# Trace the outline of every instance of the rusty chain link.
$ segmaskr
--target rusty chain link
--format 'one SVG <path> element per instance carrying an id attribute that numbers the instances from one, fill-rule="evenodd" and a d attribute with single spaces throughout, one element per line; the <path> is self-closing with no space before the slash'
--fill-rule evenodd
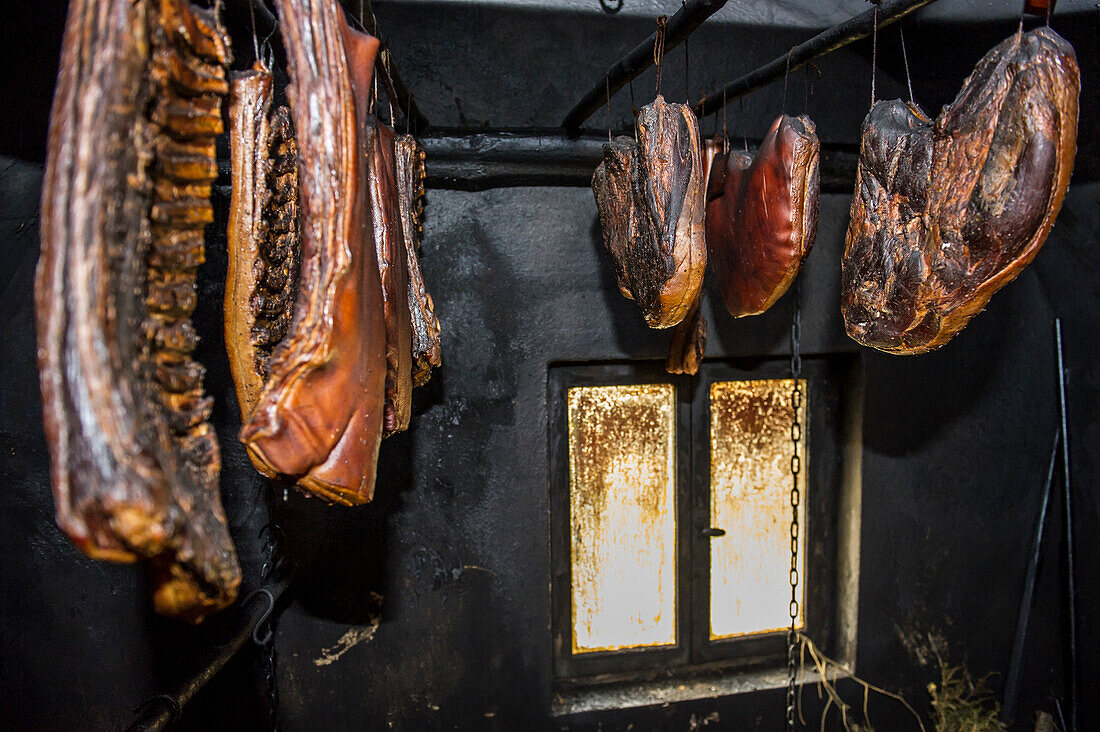
<path id="1" fill-rule="evenodd" d="M 802 467 L 800 448 L 803 434 L 800 414 L 803 408 L 804 395 L 801 383 L 802 365 L 800 347 L 801 336 L 800 303 L 801 298 L 800 287 L 796 284 L 795 305 L 790 337 L 791 350 L 790 372 L 793 383 L 791 398 L 792 410 L 791 440 L 793 449 L 790 466 L 792 481 L 790 493 L 791 518 L 790 527 L 790 567 L 789 572 L 790 594 L 789 613 L 790 623 L 787 635 L 787 658 L 786 719 L 786 729 L 795 730 L 796 708 L 796 685 L 798 673 L 798 648 L 799 642 L 797 624 L 799 609 L 798 587 L 800 583 L 799 570 L 799 539 L 801 528 L 799 520 L 801 493 L 799 484 Z"/>

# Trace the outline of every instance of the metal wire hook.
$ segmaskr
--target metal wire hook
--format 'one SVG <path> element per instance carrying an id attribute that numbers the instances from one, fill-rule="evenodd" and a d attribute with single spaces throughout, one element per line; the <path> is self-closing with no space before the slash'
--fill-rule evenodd
<path id="1" fill-rule="evenodd" d="M 245 600 L 244 605 L 251 601 L 254 596 L 261 595 L 267 596 L 268 601 L 268 605 L 254 627 L 252 634 L 252 639 L 254 643 L 260 646 L 266 646 L 273 638 L 274 632 L 267 622 L 273 611 L 275 606 L 275 598 L 272 592 L 266 588 L 259 588 L 250 593 Z M 260 629 L 266 627 L 267 632 L 262 637 L 258 636 Z"/>

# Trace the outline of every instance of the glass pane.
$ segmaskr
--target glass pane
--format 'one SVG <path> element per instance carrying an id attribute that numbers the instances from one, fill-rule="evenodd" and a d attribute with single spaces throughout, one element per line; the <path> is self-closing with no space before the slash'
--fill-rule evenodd
<path id="1" fill-rule="evenodd" d="M 573 647 L 574 653 L 671 644 L 676 643 L 675 397 L 671 384 L 569 388 L 568 397 Z"/>
<path id="2" fill-rule="evenodd" d="M 789 628 L 790 577 L 791 463 L 793 448 L 791 439 L 793 379 L 778 379 L 735 382 L 716 382 L 710 386 L 711 484 L 711 525 L 725 530 L 725 535 L 711 539 L 710 638 L 717 639 Z M 804 553 L 807 451 L 807 421 L 804 405 L 799 414 L 802 427 L 800 487 L 801 495 L 799 550 L 799 577 L 804 577 Z M 798 627 L 802 625 L 801 611 L 804 582 L 800 582 Z M 806 384 L 802 380 L 803 406 L 806 402 Z"/>

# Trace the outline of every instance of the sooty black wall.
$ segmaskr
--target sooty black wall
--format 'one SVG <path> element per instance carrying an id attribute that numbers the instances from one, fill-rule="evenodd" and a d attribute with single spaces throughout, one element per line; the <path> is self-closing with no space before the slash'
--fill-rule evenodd
<path id="1" fill-rule="evenodd" d="M 782 715 L 778 691 L 552 720 L 547 477 L 547 366 L 550 362 L 662 358 L 667 336 L 644 328 L 633 304 L 618 296 L 600 246 L 591 195 L 583 189 L 512 189 L 478 193 L 430 191 L 423 263 L 445 327 L 445 366 L 416 397 L 413 429 L 383 446 L 376 503 L 360 509 L 333 508 L 293 495 L 279 510 L 296 566 L 296 600 L 279 625 L 281 713 L 286 729 L 448 729 L 683 727 L 710 716 L 736 729 L 775 729 Z M 1064 317 L 1078 529 L 1082 658 L 1097 658 L 1097 458 L 1097 270 L 1092 253 L 1100 242 L 1100 185 L 1073 190 L 1041 257 L 950 345 L 928 356 L 901 358 L 862 351 L 865 391 L 858 671 L 926 708 L 924 685 L 937 673 L 929 648 L 981 675 L 1006 669 L 1029 543 L 1057 418 L 1051 318 Z M 5 729 L 118 727 L 138 702 L 186 670 L 200 647 L 218 637 L 219 620 L 186 630 L 151 615 L 140 569 L 88 561 L 76 551 L 53 523 L 34 362 L 31 279 L 37 251 L 38 170 L 10 161 L 3 166 L 0 221 L 6 258 L 0 368 L 1 541 L 0 590 L 4 650 L 0 678 Z M 225 461 L 221 485 L 251 583 L 257 570 L 255 533 L 267 486 L 255 477 L 234 437 L 239 424 L 218 325 L 225 238 L 214 236 L 204 277 L 199 323 Z M 824 197 L 819 238 L 803 275 L 805 351 L 810 354 L 857 351 L 842 335 L 836 274 L 848 204 L 844 196 Z M 1037 612 L 1025 677 L 1025 715 L 1061 693 L 1058 532 L 1053 532 L 1040 575 Z M 709 358 L 784 355 L 792 304 L 788 296 L 763 318 L 734 322 L 708 302 Z M 200 696 L 185 715 L 184 728 L 200 729 L 229 720 L 261 725 L 251 658 L 245 655 Z M 907 729 L 906 714 L 892 703 L 875 703 L 871 717 L 885 729 Z M 1086 720 L 1096 719 L 1096 668 L 1085 663 Z"/>
<path id="2" fill-rule="evenodd" d="M 423 264 L 444 328 L 444 366 L 414 398 L 414 426 L 382 447 L 376 503 L 359 509 L 330 508 L 293 494 L 275 504 L 294 565 L 294 601 L 278 630 L 280 717 L 285 729 L 624 729 L 671 728 L 778 729 L 783 715 L 781 691 L 552 718 L 546 369 L 552 362 L 663 359 L 668 335 L 645 329 L 635 306 L 619 295 L 601 245 L 590 191 L 533 187 L 472 193 L 429 190 Z M 1093 446 L 1100 440 L 1100 265 L 1100 184 L 1075 184 L 1044 251 L 952 343 L 930 355 L 901 358 L 860 349 L 842 334 L 837 279 L 849 199 L 824 195 L 818 240 L 802 275 L 805 353 L 858 355 L 863 382 L 862 513 L 857 671 L 878 686 L 902 693 L 926 714 L 926 684 L 939 676 L 933 651 L 978 675 L 1006 672 L 1031 536 L 1058 416 L 1052 318 L 1064 318 L 1077 531 L 1084 730 L 1100 726 L 1100 616 L 1100 466 Z M 0 161 L 0 462 L 0 727 L 7 729 L 113 729 L 124 725 L 141 701 L 179 679 L 226 628 L 224 617 L 187 629 L 152 615 L 141 569 L 90 561 L 79 554 L 54 524 L 35 366 L 32 282 L 37 253 L 41 155 L 52 70 L 35 63 L 5 89 L 3 151 L 23 158 Z M 538 13 L 471 11 L 440 20 L 433 5 L 414 10 L 378 3 L 411 87 L 422 91 L 427 114 L 440 124 L 551 124 L 601 69 L 643 33 L 649 22 L 564 19 Z M 260 571 L 258 529 L 266 522 L 269 485 L 256 476 L 235 437 L 240 425 L 220 329 L 227 197 L 219 191 L 196 319 L 223 455 L 222 491 L 250 590 Z M 1041 564 L 1018 728 L 1063 692 L 1064 571 L 1057 511 Z M 181 729 L 264 728 L 261 668 L 251 649 L 230 665 L 185 711 Z M 918 49 L 952 38 L 951 54 L 913 54 L 918 95 L 930 110 L 950 99 L 967 69 L 1006 29 L 923 29 L 909 37 Z M 865 106 L 869 43 L 830 58 L 811 107 L 827 142 L 852 142 Z M 793 298 L 787 295 L 764 317 L 734 322 L 708 299 L 708 358 L 727 359 L 785 355 Z M 721 29 L 705 27 L 691 53 L 713 48 L 719 60 L 700 73 L 702 87 L 778 54 L 799 34 L 744 28 L 733 44 Z M 1083 139 L 1096 140 L 1093 20 L 1059 27 L 1076 43 L 1085 69 Z M 57 4 L 43 3 L 35 22 L 7 27 L 39 41 L 29 59 L 56 58 Z M 916 727 L 896 702 L 874 700 L 870 715 L 879 730 Z M 748 128 L 760 132 L 781 101 L 775 86 L 748 104 Z M 899 68 L 888 46 L 884 93 L 900 94 Z M 578 66 L 538 65 L 565 42 Z M 495 62 L 459 61 L 494 45 L 507 49 Z M 807 690 L 807 720 L 815 721 L 821 703 Z M 1079 156 L 1078 171 L 1096 171 L 1095 153 Z M 627 115 L 625 94 L 613 113 Z"/>

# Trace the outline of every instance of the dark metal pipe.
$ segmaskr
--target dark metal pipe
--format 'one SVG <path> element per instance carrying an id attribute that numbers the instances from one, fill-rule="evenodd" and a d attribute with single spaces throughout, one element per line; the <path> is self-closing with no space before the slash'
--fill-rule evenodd
<path id="1" fill-rule="evenodd" d="M 429 188 L 474 191 L 506 187 L 548 186 L 588 187 L 595 169 L 603 159 L 603 147 L 607 142 L 607 132 L 584 131 L 570 137 L 559 128 L 472 131 L 461 129 L 434 129 L 420 139 L 426 154 L 426 183 Z M 859 149 L 854 145 L 822 145 L 820 178 L 822 191 L 850 193 L 854 184 Z"/>
<path id="2" fill-rule="evenodd" d="M 562 126 L 571 134 L 577 134 L 586 120 L 608 101 L 608 89 L 612 95 L 653 65 L 654 45 L 657 37 L 655 32 L 637 46 L 608 70 L 593 87 L 563 119 Z M 664 49 L 666 53 L 679 45 L 705 20 L 726 4 L 727 0 L 688 0 L 668 21 L 665 28 Z"/>
<path id="3" fill-rule="evenodd" d="M 1060 318 L 1054 318 L 1057 357 L 1062 443 L 1065 536 L 1067 567 L 1068 634 L 1068 657 L 1069 669 L 1066 698 L 1069 710 L 1071 732 L 1078 732 L 1079 708 L 1079 684 L 1077 650 L 1077 615 L 1075 561 L 1075 535 L 1072 501 L 1066 387 L 1061 322 Z"/>
<path id="4" fill-rule="evenodd" d="M 1030 555 L 1025 577 L 1024 590 L 1021 600 L 1016 631 L 1005 684 L 1002 718 L 1010 725 L 1014 719 L 1018 698 L 1023 656 L 1033 603 L 1034 593 L 1048 512 L 1054 475 L 1062 433 L 1060 429 L 1056 432 L 1051 453 Z"/>
<path id="5" fill-rule="evenodd" d="M 729 83 L 722 89 L 707 95 L 692 109 L 701 118 L 718 111 L 730 101 L 763 87 L 806 65 L 812 61 L 871 34 L 875 27 L 877 10 L 877 26 L 881 28 L 900 19 L 935 0 L 886 0 L 876 7 L 828 29 L 794 47 L 786 54 Z"/>
<path id="6" fill-rule="evenodd" d="M 286 582 L 278 582 L 263 588 L 249 595 L 237 609 L 225 641 L 209 650 L 198 672 L 171 690 L 152 697 L 143 704 L 127 732 L 150 732 L 163 730 L 177 718 L 182 710 L 205 685 L 218 674 L 227 663 L 252 639 L 255 629 L 275 612 L 287 587 Z"/>

